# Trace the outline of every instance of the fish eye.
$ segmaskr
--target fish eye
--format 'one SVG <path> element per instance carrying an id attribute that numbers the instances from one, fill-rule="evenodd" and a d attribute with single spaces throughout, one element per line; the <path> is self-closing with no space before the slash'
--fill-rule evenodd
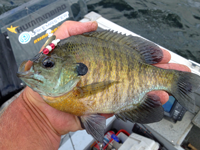
<path id="1" fill-rule="evenodd" d="M 43 59 L 42 63 L 43 67 L 47 68 L 48 69 L 52 68 L 52 66 L 53 68 L 55 64 L 55 60 L 54 59 L 50 57 L 47 57 Z"/>

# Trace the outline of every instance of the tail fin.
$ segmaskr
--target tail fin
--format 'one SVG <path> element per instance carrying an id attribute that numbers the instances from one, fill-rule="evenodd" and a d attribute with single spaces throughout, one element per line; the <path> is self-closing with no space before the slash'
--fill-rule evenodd
<path id="1" fill-rule="evenodd" d="M 172 88 L 171 94 L 177 99 L 180 104 L 188 110 L 192 112 L 194 112 L 195 108 L 195 97 L 199 102 L 200 100 L 200 94 L 198 97 L 196 93 L 195 94 L 196 90 L 200 87 L 200 76 L 197 75 L 192 73 L 186 72 L 182 72 L 178 71 L 179 77 L 177 81 Z"/>

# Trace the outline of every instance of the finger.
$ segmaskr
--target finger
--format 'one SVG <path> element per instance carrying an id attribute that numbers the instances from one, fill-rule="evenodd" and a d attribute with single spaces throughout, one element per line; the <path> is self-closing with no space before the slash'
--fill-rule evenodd
<path id="1" fill-rule="evenodd" d="M 187 66 L 180 64 L 171 63 L 167 64 L 157 64 L 153 65 L 164 69 L 171 69 L 175 70 L 184 71 L 191 72 L 191 71 Z M 148 93 L 153 94 L 157 94 L 155 95 L 159 96 L 161 103 L 164 104 L 168 101 L 169 97 L 169 94 L 167 92 L 163 91 L 153 91 Z"/>
<path id="2" fill-rule="evenodd" d="M 99 115 L 103 116 L 107 119 L 113 116 L 113 114 L 101 114 Z"/>
<path id="3" fill-rule="evenodd" d="M 147 94 L 157 95 L 160 99 L 161 103 L 164 104 L 168 101 L 169 97 L 169 94 L 167 92 L 163 91 L 152 91 Z"/>
<path id="4" fill-rule="evenodd" d="M 54 34 L 54 36 L 55 34 L 57 39 L 64 39 L 73 35 L 82 34 L 86 32 L 96 31 L 95 30 L 97 29 L 98 25 L 96 21 L 90 22 L 86 22 L 82 23 L 82 22 L 71 21 L 67 21 L 63 23 Z M 44 46 L 42 46 L 42 49 L 41 47 L 40 52 L 44 49 Z"/>
<path id="5" fill-rule="evenodd" d="M 165 69 L 170 69 L 182 71 L 191 72 L 190 68 L 184 65 L 180 64 L 172 63 L 168 63 L 170 64 L 156 64 L 153 66 L 159 67 Z"/>
<path id="6" fill-rule="evenodd" d="M 82 33 L 94 31 L 97 29 L 98 25 L 96 21 L 88 22 L 83 22 L 85 23 L 73 21 L 67 21 L 63 23 L 54 34 L 55 36 L 56 34 L 56 38 L 60 39 L 64 39 L 71 36 L 79 34 L 84 34 Z"/>
<path id="7" fill-rule="evenodd" d="M 171 53 L 170 55 L 169 51 L 166 50 L 161 48 L 161 49 L 163 53 L 163 57 L 162 60 L 157 64 L 163 64 L 168 63 L 171 59 Z"/>

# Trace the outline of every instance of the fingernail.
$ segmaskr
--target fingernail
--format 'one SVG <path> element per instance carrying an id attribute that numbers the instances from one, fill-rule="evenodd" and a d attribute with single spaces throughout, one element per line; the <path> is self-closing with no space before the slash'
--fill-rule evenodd
<path id="1" fill-rule="evenodd" d="M 92 25 L 91 25 L 93 29 L 95 29 L 96 30 L 98 26 L 98 23 L 95 21 L 91 21 L 92 23 Z"/>

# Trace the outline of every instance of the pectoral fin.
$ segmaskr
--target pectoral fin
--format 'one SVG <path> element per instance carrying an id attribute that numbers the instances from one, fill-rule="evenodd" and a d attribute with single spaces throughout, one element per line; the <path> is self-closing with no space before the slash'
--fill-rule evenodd
<path id="1" fill-rule="evenodd" d="M 77 87 L 77 91 L 78 90 L 80 94 L 79 93 L 79 98 L 81 98 L 86 97 L 91 95 L 96 94 L 99 92 L 101 92 L 107 89 L 111 86 L 115 84 L 117 84 L 120 82 L 118 81 L 104 81 L 102 82 L 98 82 L 94 83 L 81 87 Z"/>
<path id="2" fill-rule="evenodd" d="M 104 133 L 106 126 L 106 119 L 105 117 L 100 115 L 95 115 L 96 114 L 92 115 L 88 115 L 82 116 L 80 118 L 83 128 L 85 128 L 88 134 L 92 135 L 94 139 L 100 142 L 101 143 L 103 143 Z"/>
<path id="3" fill-rule="evenodd" d="M 144 100 L 144 102 L 136 108 L 131 110 L 129 110 L 115 114 L 117 118 L 119 118 L 123 120 L 124 121 L 128 120 L 132 122 L 135 122 L 144 124 L 156 122 L 160 121 L 163 117 L 164 110 L 163 109 L 162 105 L 158 96 L 154 95 L 145 95 Z"/>

